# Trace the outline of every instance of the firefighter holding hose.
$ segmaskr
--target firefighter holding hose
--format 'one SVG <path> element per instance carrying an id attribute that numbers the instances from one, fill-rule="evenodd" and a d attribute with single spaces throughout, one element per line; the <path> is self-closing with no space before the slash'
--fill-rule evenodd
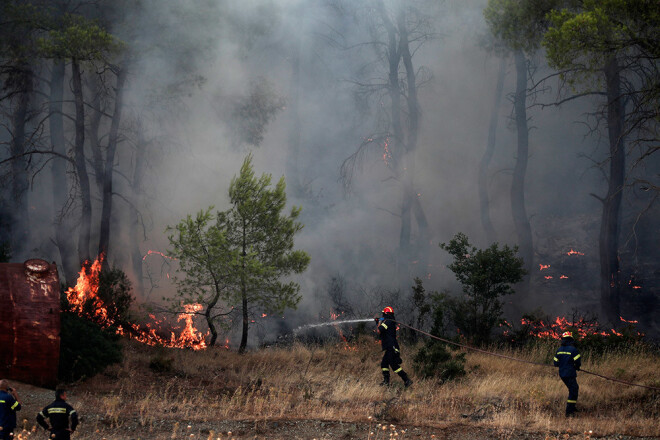
<path id="1" fill-rule="evenodd" d="M 412 381 L 408 376 L 401 366 L 402 361 L 400 355 L 400 351 L 396 334 L 396 323 L 393 308 L 388 306 L 383 309 L 381 318 L 374 318 L 377 324 L 378 335 L 381 342 L 381 346 L 384 353 L 381 363 L 383 378 L 381 385 L 385 386 L 389 386 L 390 382 L 390 368 L 401 377 L 406 388 L 412 385 Z"/>
<path id="2" fill-rule="evenodd" d="M 576 378 L 581 366 L 581 356 L 578 350 L 575 346 L 572 332 L 568 331 L 562 334 L 561 345 L 557 351 L 554 358 L 554 366 L 559 368 L 558 372 L 560 377 L 568 389 L 568 396 L 565 415 L 568 417 L 573 416 L 577 411 L 576 405 L 578 397 L 579 387 Z"/>

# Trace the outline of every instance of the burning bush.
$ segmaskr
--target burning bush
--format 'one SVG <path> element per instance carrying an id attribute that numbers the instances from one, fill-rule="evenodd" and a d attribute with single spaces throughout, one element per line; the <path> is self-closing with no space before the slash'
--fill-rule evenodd
<path id="1" fill-rule="evenodd" d="M 563 317 L 557 317 L 553 319 L 546 315 L 541 310 L 537 310 L 528 314 L 522 315 L 520 328 L 517 329 L 507 322 L 503 335 L 503 339 L 505 343 L 517 346 L 524 346 L 541 341 L 559 341 L 563 332 L 571 331 L 576 339 L 580 344 L 580 349 L 595 354 L 601 354 L 607 350 L 629 347 L 640 343 L 645 336 L 634 328 L 635 321 L 620 320 L 625 324 L 622 328 L 603 329 L 600 325 L 596 317 L 578 311 L 574 311 L 571 318 Z"/>

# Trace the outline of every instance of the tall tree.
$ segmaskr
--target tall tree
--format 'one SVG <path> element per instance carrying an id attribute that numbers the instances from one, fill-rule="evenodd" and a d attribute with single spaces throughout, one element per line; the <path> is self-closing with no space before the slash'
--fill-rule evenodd
<path id="1" fill-rule="evenodd" d="M 78 241 L 78 257 L 81 262 L 90 258 L 90 247 L 92 224 L 92 191 L 89 180 L 85 150 L 85 134 L 86 130 L 85 109 L 85 100 L 83 88 L 83 73 L 82 69 L 86 63 L 107 58 L 120 47 L 118 41 L 104 29 L 97 24 L 79 15 L 66 14 L 61 22 L 61 27 L 50 30 L 48 38 L 42 42 L 43 50 L 55 59 L 68 59 L 71 63 L 71 80 L 75 111 L 74 122 L 75 132 L 74 149 L 74 158 L 78 189 L 80 193 L 81 213 Z"/>
<path id="2" fill-rule="evenodd" d="M 603 197 L 597 197 L 602 203 L 602 216 L 599 237 L 600 283 L 602 314 L 612 323 L 619 322 L 622 285 L 620 274 L 619 239 L 621 226 L 621 206 L 626 178 L 626 136 L 635 145 L 642 148 L 639 161 L 657 151 L 658 131 L 657 111 L 660 92 L 658 61 L 660 54 L 657 24 L 660 19 L 660 4 L 654 1 L 634 0 L 609 0 L 605 1 L 586 0 L 578 2 L 569 1 L 549 15 L 551 24 L 543 41 L 551 65 L 562 70 L 562 75 L 575 89 L 583 92 L 575 96 L 603 93 L 593 87 L 594 79 L 604 87 L 605 102 L 602 108 L 602 115 L 607 124 L 609 169 L 607 175 L 607 194 Z"/>
<path id="3" fill-rule="evenodd" d="M 491 243 L 496 240 L 496 233 L 490 215 L 490 200 L 488 192 L 488 183 L 489 177 L 488 168 L 494 153 L 496 144 L 496 138 L 500 107 L 503 93 L 507 60 L 507 56 L 501 55 L 500 60 L 493 104 L 491 111 L 486 148 L 482 156 L 479 167 L 478 185 L 479 191 L 481 222 L 486 234 L 487 242 Z"/>
<path id="4" fill-rule="evenodd" d="M 173 248 L 169 254 L 180 262 L 180 270 L 186 274 L 184 279 L 176 279 L 179 296 L 187 302 L 199 302 L 205 306 L 204 314 L 212 334 L 211 345 L 216 342 L 217 332 L 214 323 L 218 317 L 229 312 L 215 312 L 223 306 L 240 309 L 242 324 L 242 333 L 239 352 L 244 352 L 247 346 L 249 326 L 252 318 L 252 308 L 256 306 L 263 310 L 280 313 L 287 308 L 296 307 L 301 298 L 299 292 L 300 286 L 294 281 L 285 282 L 281 279 L 295 273 L 303 273 L 309 262 L 309 256 L 303 251 L 294 249 L 294 235 L 302 229 L 302 224 L 296 221 L 302 209 L 293 207 L 288 215 L 282 214 L 286 204 L 284 177 L 271 189 L 271 175 L 264 174 L 257 179 L 252 168 L 252 156 L 248 154 L 242 166 L 240 174 L 232 180 L 229 191 L 232 207 L 226 211 L 211 215 L 212 208 L 199 212 L 194 220 L 190 215 L 173 228 L 167 228 L 176 232 L 168 237 Z"/>
<path id="5" fill-rule="evenodd" d="M 263 174 L 259 179 L 255 175 L 252 164 L 252 156 L 248 155 L 244 161 L 239 175 L 232 180 L 229 190 L 231 209 L 219 214 L 218 222 L 226 232 L 230 251 L 238 253 L 236 288 L 231 291 L 229 302 L 240 306 L 242 317 L 242 334 L 239 352 L 244 352 L 247 346 L 250 317 L 250 307 L 254 305 L 271 312 L 281 312 L 287 308 L 296 307 L 301 298 L 299 293 L 300 287 L 294 280 L 286 282 L 281 279 L 295 273 L 303 273 L 311 258 L 303 251 L 294 249 L 294 236 L 304 227 L 297 220 L 302 208 L 293 207 L 288 215 L 283 213 L 286 203 L 285 182 L 283 176 L 271 189 L 271 175 Z"/>
<path id="6" fill-rule="evenodd" d="M 545 22 L 544 15 L 554 5 L 554 0 L 533 1 L 529 0 L 490 0 L 484 11 L 484 15 L 493 35 L 513 52 L 516 75 L 516 88 L 514 96 L 514 109 L 517 137 L 517 144 L 512 182 L 510 191 L 512 215 L 517 235 L 521 255 L 524 261 L 526 271 L 529 273 L 534 264 L 534 252 L 531 226 L 527 212 L 525 198 L 525 183 L 529 152 L 529 136 L 527 106 L 528 86 L 528 54 L 534 53 L 539 47 Z M 528 275 L 524 280 L 524 293 L 528 293 L 530 280 Z"/>
<path id="7" fill-rule="evenodd" d="M 415 158 L 421 121 L 421 109 L 418 98 L 418 89 L 428 79 L 424 69 L 414 68 L 413 56 L 422 44 L 432 38 L 429 17 L 423 14 L 421 10 L 404 2 L 397 2 L 389 9 L 383 0 L 375 0 L 368 6 L 369 14 L 376 13 L 377 20 L 373 24 L 373 40 L 370 44 L 374 49 L 379 61 L 386 67 L 386 78 L 365 83 L 358 81 L 359 93 L 370 97 L 374 95 L 378 97 L 378 105 L 382 107 L 383 97 L 387 97 L 386 121 L 377 133 L 370 134 L 354 154 L 344 161 L 340 172 L 345 185 L 350 186 L 355 168 L 368 147 L 376 147 L 396 180 L 401 183 L 400 222 L 397 268 L 399 280 L 403 287 L 409 284 L 412 264 L 417 261 L 417 269 L 412 270 L 424 275 L 426 271 L 430 237 L 426 215 L 415 185 Z M 413 219 L 417 227 L 417 237 L 413 243 Z"/>

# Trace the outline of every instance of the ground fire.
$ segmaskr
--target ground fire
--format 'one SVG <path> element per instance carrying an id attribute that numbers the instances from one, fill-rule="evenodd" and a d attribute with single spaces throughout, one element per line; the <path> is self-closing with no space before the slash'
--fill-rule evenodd
<path id="1" fill-rule="evenodd" d="M 81 316 L 88 317 L 104 328 L 113 328 L 119 334 L 149 345 L 177 348 L 190 348 L 194 350 L 199 350 L 207 347 L 205 340 L 209 333 L 205 334 L 195 328 L 193 320 L 194 315 L 202 309 L 202 304 L 183 304 L 182 307 L 184 311 L 177 316 L 177 323 L 183 321 L 183 328 L 179 325 L 170 325 L 166 317 L 159 319 L 153 314 L 148 315 L 153 322 L 143 324 L 129 323 L 118 323 L 109 315 L 107 306 L 98 295 L 100 273 L 104 256 L 100 255 L 93 263 L 86 262 L 81 270 L 75 287 L 70 288 L 65 292 L 72 311 Z M 169 337 L 163 336 L 169 333 Z"/>

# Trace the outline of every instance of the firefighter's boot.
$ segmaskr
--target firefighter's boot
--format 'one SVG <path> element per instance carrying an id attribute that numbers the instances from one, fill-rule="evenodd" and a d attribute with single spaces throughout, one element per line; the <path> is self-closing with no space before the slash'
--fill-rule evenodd
<path id="1" fill-rule="evenodd" d="M 389 369 L 385 370 L 384 368 L 382 372 L 383 376 L 383 381 L 379 384 L 382 386 L 389 386 L 390 382 L 390 373 Z"/>
<path id="2" fill-rule="evenodd" d="M 575 416 L 577 412 L 576 403 L 574 402 L 568 402 L 566 406 L 566 414 L 565 412 L 566 417 L 571 417 Z"/>
<path id="3" fill-rule="evenodd" d="M 407 388 L 411 386 L 413 382 L 412 381 L 408 376 L 406 372 L 402 370 L 396 374 L 398 374 L 400 376 L 404 383 L 405 388 Z"/>

